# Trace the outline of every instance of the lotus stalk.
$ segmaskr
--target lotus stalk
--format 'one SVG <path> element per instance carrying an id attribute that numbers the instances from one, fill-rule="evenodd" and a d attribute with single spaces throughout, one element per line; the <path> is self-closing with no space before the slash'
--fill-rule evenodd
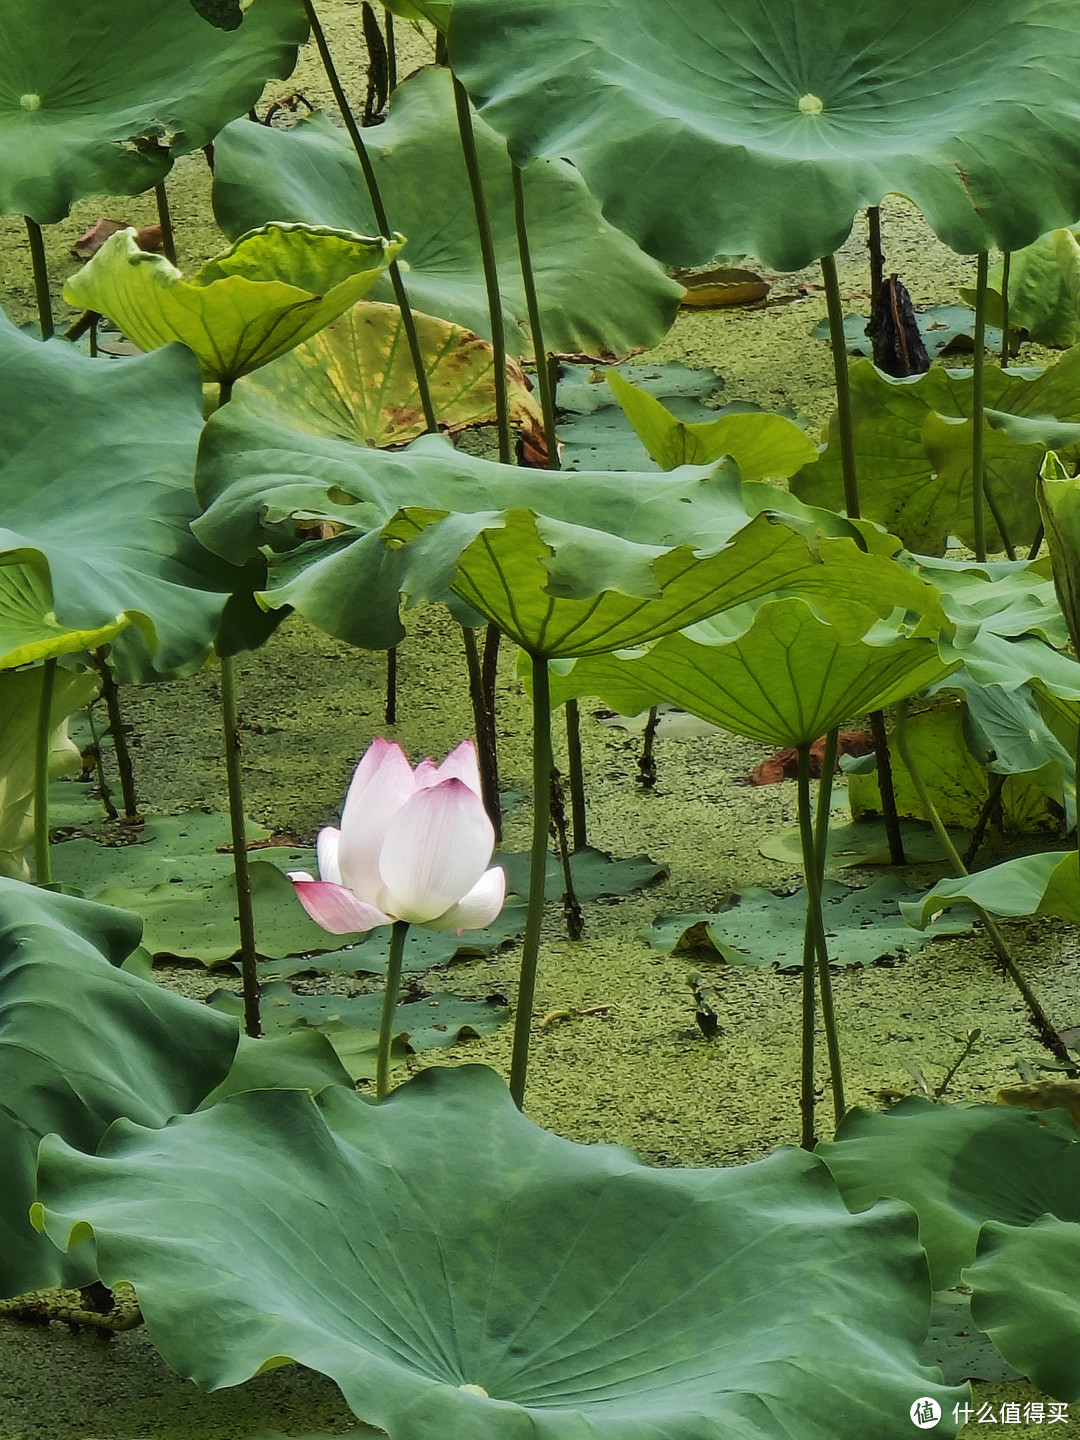
<path id="1" fill-rule="evenodd" d="M 47 263 L 41 227 L 29 216 L 24 216 L 31 257 L 36 300 L 42 340 L 48 340 L 54 335 L 54 321 L 52 309 Z"/>
<path id="2" fill-rule="evenodd" d="M 387 1095 L 393 1024 L 399 992 L 404 941 L 410 924 L 441 931 L 485 928 L 499 915 L 506 897 L 506 872 L 499 866 L 489 867 L 495 843 L 494 831 L 483 805 L 476 749 L 470 740 L 463 741 L 438 767 L 427 758 L 414 769 L 398 745 L 376 737 L 356 768 L 345 801 L 340 828 L 324 827 L 317 837 L 319 880 L 304 872 L 289 873 L 298 898 L 311 918 L 332 934 L 361 934 L 382 926 L 393 926 L 378 1047 L 376 1090 L 379 1100 Z"/>
<path id="3" fill-rule="evenodd" d="M 377 179 L 362 135 L 346 96 L 314 5 L 313 0 L 302 0 L 303 7 L 325 71 L 347 131 L 362 169 L 377 224 L 381 233 L 387 233 L 388 221 Z M 414 369 L 427 430 L 435 434 L 438 427 L 412 309 L 395 259 L 389 267 L 389 274 L 401 316 Z"/>
<path id="4" fill-rule="evenodd" d="M 39 705 L 35 754 L 34 819 L 34 851 L 36 884 L 48 887 L 52 882 L 51 861 L 49 839 L 49 778 L 52 732 L 52 708 L 57 666 L 56 658 L 49 658 L 44 661 Z"/>
<path id="5" fill-rule="evenodd" d="M 248 860 L 238 711 L 236 699 L 234 659 L 223 655 L 221 659 L 221 708 L 238 918 L 244 1007 L 244 1030 L 249 1037 L 258 1038 L 262 1033 L 260 1014 L 260 994 L 250 872 Z"/>

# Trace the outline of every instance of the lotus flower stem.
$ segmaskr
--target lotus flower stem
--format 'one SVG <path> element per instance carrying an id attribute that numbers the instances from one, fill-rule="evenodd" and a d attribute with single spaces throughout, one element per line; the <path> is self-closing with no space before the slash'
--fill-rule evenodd
<path id="1" fill-rule="evenodd" d="M 833 358 L 845 504 L 848 517 L 854 520 L 860 516 L 847 352 L 843 321 L 843 312 L 835 259 L 832 254 L 821 258 L 820 262 L 826 294 L 831 345 Z"/>
<path id="2" fill-rule="evenodd" d="M 573 849 L 577 851 L 585 848 L 588 844 L 587 829 L 587 815 L 580 731 L 580 714 L 578 702 L 574 697 L 566 701 L 566 720 L 568 751 L 568 768 L 571 803 L 571 826 Z"/>
<path id="3" fill-rule="evenodd" d="M 810 793 L 810 748 L 808 743 L 798 747 L 799 767 L 798 807 L 807 903 L 807 918 L 804 932 L 803 1011 L 803 1084 L 801 1105 L 803 1121 L 802 1145 L 811 1150 L 815 1142 L 813 1115 L 813 1050 L 815 1017 L 814 988 L 816 955 L 816 977 L 821 989 L 822 1014 L 830 1065 L 830 1076 L 836 1122 L 838 1126 L 845 1111 L 842 1068 L 837 1035 L 827 948 L 822 911 L 822 876 L 828 809 L 831 796 L 831 778 L 822 781 L 826 788 L 823 820 L 821 795 L 815 828 Z M 834 731 L 829 738 L 825 760 L 831 747 L 835 767 L 836 743 Z"/>
<path id="4" fill-rule="evenodd" d="M 37 307 L 42 340 L 50 339 L 54 334 L 54 323 L 51 300 L 47 263 L 41 227 L 30 216 L 24 216 L 27 231 L 33 271 Z"/>
<path id="5" fill-rule="evenodd" d="M 237 898 L 244 1008 L 244 1033 L 253 1038 L 261 1037 L 260 1000 L 250 876 L 247 847 L 242 774 L 240 761 L 241 753 L 236 697 L 234 659 L 230 656 L 221 656 L 221 703 L 234 870 Z"/>
<path id="6" fill-rule="evenodd" d="M 983 562 L 987 559 L 985 531 L 984 397 L 985 341 L 985 319 L 988 273 L 988 252 L 981 252 L 977 259 L 976 297 L 974 335 L 972 418 L 973 422 L 972 451 L 972 483 L 974 548 L 977 561 Z"/>
<path id="7" fill-rule="evenodd" d="M 500 462 L 508 465 L 512 461 L 507 380 L 505 334 L 496 260 L 488 210 L 476 146 L 470 103 L 466 90 L 457 77 L 453 75 L 453 89 L 460 139 L 473 202 L 484 273 L 494 352 L 494 386 Z"/>
<path id="8" fill-rule="evenodd" d="M 389 1087 L 390 1060 L 396 1010 L 400 994 L 404 944 L 409 927 L 409 922 L 398 920 L 392 926 L 380 1023 L 376 1068 L 376 1096 L 380 1101 L 387 1095 Z"/>
<path id="9" fill-rule="evenodd" d="M 51 858 L 49 839 L 49 776 L 52 732 L 52 708 L 57 662 L 54 657 L 43 661 L 35 751 L 34 811 L 34 840 L 35 882 L 42 887 L 52 884 Z"/>
<path id="10" fill-rule="evenodd" d="M 516 163 L 511 160 L 511 167 L 518 252 L 534 354 L 536 380 L 543 416 L 549 468 L 555 470 L 561 469 L 558 451 L 554 397 L 548 365 L 548 353 L 544 341 L 526 220 L 525 198 L 522 171 Z"/>
<path id="11" fill-rule="evenodd" d="M 177 265 L 177 254 L 175 244 L 175 238 L 165 182 L 159 182 L 154 188 L 157 211 L 162 235 L 162 251 L 166 257 L 173 265 Z"/>
<path id="12" fill-rule="evenodd" d="M 391 232 L 376 175 L 360 129 L 350 107 L 312 0 L 302 0 L 307 19 L 344 124 L 358 158 L 369 194 L 376 222 L 381 235 L 390 238 Z M 413 314 L 398 264 L 394 260 L 387 269 L 399 309 L 414 370 L 427 431 L 437 433 L 438 428 L 430 388 Z"/>
<path id="13" fill-rule="evenodd" d="M 1074 1074 L 1076 1063 L 1040 1001 L 1019 971 L 998 925 L 981 907 L 975 906 L 1003 970 L 1015 984 L 1028 1009 L 1029 1015 L 1043 1045 Z M 917 766 L 907 738 L 908 701 L 901 701 L 898 707 L 895 737 L 898 751 L 915 787 L 925 816 L 934 831 L 954 875 L 959 878 L 969 873 L 954 845 L 930 795 L 928 788 Z"/>
<path id="14" fill-rule="evenodd" d="M 527 1073 L 541 929 L 543 918 L 546 882 L 547 843 L 550 820 L 550 779 L 552 768 L 550 683 L 547 657 L 532 655 L 533 750 L 533 823 L 527 915 L 515 1018 L 509 1085 L 511 1095 L 519 1109 L 523 1107 Z"/>
<path id="15" fill-rule="evenodd" d="M 397 86 L 397 58 L 396 51 L 394 18 L 391 11 L 385 10 L 385 29 L 387 60 L 387 83 L 388 91 L 392 95 Z"/>
<path id="16" fill-rule="evenodd" d="M 101 679 L 101 691 L 106 707 L 109 723 L 109 733 L 112 737 L 124 809 L 124 818 L 131 823 L 138 820 L 138 806 L 134 772 L 130 750 L 127 741 L 127 730 L 120 707 L 118 688 L 104 648 L 100 648 L 94 652 L 94 663 Z"/>
<path id="17" fill-rule="evenodd" d="M 1002 273 L 1001 288 L 1002 310 L 1002 342 L 1000 363 L 1002 370 L 1008 366 L 1010 358 L 1010 309 L 1009 292 L 1011 261 L 1011 251 L 1004 251 L 1002 257 Z"/>
<path id="18" fill-rule="evenodd" d="M 498 790 L 498 774 L 493 735 L 493 717 L 488 707 L 479 653 L 475 633 L 471 627 L 463 626 L 462 630 L 476 735 L 482 794 L 486 811 L 495 830 L 497 843 L 501 838 L 501 809 Z"/>
<path id="19" fill-rule="evenodd" d="M 385 724 L 394 726 L 397 722 L 397 665 L 398 651 L 397 646 L 391 646 L 387 652 L 387 666 L 385 708 Z"/>

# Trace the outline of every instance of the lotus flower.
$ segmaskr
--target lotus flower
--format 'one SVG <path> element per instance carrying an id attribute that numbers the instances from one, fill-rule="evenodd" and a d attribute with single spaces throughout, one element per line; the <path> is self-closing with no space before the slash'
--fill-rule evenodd
<path id="1" fill-rule="evenodd" d="M 438 766 L 426 758 L 413 770 L 400 746 L 376 737 L 356 768 L 345 802 L 340 829 L 329 827 L 318 833 L 317 850 L 321 880 L 302 872 L 289 874 L 300 900 L 315 922 L 334 934 L 358 933 L 402 921 L 440 930 L 476 929 L 490 924 L 502 910 L 507 879 L 502 867 L 487 868 L 494 848 L 494 830 L 482 804 L 478 764 L 474 744 L 466 739 Z"/>

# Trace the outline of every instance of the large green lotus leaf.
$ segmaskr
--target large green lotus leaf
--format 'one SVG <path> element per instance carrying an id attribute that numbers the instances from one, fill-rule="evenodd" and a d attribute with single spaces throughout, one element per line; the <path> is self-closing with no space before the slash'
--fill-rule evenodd
<path id="1" fill-rule="evenodd" d="M 908 741 L 920 774 L 928 787 L 940 816 L 947 825 L 971 829 L 986 806 L 990 782 L 987 768 L 973 752 L 966 738 L 964 709 L 950 696 L 941 696 L 932 707 L 913 716 L 908 726 Z M 1050 753 L 1033 773 L 1007 774 L 1001 796 L 1003 819 L 1010 830 L 1021 833 L 1059 833 L 1061 824 L 1062 778 L 1058 755 Z M 889 741 L 894 791 L 899 815 L 925 821 L 921 800 L 893 740 Z M 854 819 L 881 815 L 882 808 L 876 772 L 848 775 L 848 797 Z"/>
<path id="2" fill-rule="evenodd" d="M 175 157 L 211 143 L 220 128 L 255 105 L 268 78 L 289 76 L 308 30 L 302 6 L 294 0 L 260 0 L 237 33 L 227 36 L 204 23 L 187 0 L 110 0 L 98 5 L 72 0 L 2 0 L 0 14 L 0 213 L 26 213 L 42 224 L 63 220 L 75 199 L 96 194 L 135 194 L 162 180 Z"/>
<path id="3" fill-rule="evenodd" d="M 737 464 L 744 482 L 787 478 L 817 459 L 817 446 L 800 427 L 783 416 L 760 413 L 727 414 L 704 422 L 684 422 L 667 409 L 659 399 L 632 385 L 615 368 L 607 372 L 607 382 L 651 458 L 665 471 L 684 464 L 707 464 L 729 455 Z"/>
<path id="4" fill-rule="evenodd" d="M 25 853 L 34 838 L 35 762 L 43 673 L 42 667 L 16 671 L 0 671 L 0 874 L 19 879 L 30 878 Z M 72 713 L 90 703 L 98 689 L 97 677 L 87 672 L 56 671 L 51 706 L 50 774 L 54 776 L 82 769 L 79 750 L 67 737 L 67 719 Z"/>
<path id="5" fill-rule="evenodd" d="M 0 1297 L 61 1283 L 68 1263 L 28 1225 L 38 1141 L 47 1133 L 61 1134 L 73 1146 L 92 1150 L 112 1120 L 125 1115 L 146 1126 L 160 1126 L 176 1112 L 193 1109 L 228 1073 L 238 1041 L 236 1024 L 198 1004 L 131 975 L 118 967 L 139 942 L 139 922 L 129 914 L 0 878 L 0 1161 L 5 1179 L 0 1189 Z"/>
<path id="6" fill-rule="evenodd" d="M 400 444 L 421 435 L 426 427 L 413 364 L 404 336 L 400 311 L 396 306 L 362 301 L 297 347 L 240 383 L 235 395 L 254 413 L 309 433 L 333 436 L 376 447 Z M 451 431 L 495 420 L 494 358 L 492 345 L 460 326 L 416 312 L 414 319 L 439 428 Z M 511 424 L 542 435 L 543 417 L 520 368 L 514 363 L 507 374 Z"/>
<path id="7" fill-rule="evenodd" d="M 949 1106 L 910 1096 L 886 1115 L 858 1108 L 849 1112 L 839 1128 L 835 1142 L 818 1145 L 816 1152 L 830 1169 L 848 1206 L 859 1213 L 884 1197 L 909 1203 L 919 1215 L 920 1239 L 928 1255 L 935 1290 L 955 1285 L 962 1269 L 974 1259 L 979 1229 L 987 1220 L 1028 1227 L 1046 1212 L 1068 1220 L 1080 1219 L 1080 1142 L 1033 1113 L 1006 1106 Z M 976 1323 L 987 1330 L 984 1319 L 975 1314 Z"/>
<path id="8" fill-rule="evenodd" d="M 716 913 L 662 914 L 641 935 L 658 951 L 746 966 L 794 971 L 801 968 L 806 916 L 806 890 L 783 896 L 755 886 L 737 889 L 724 909 Z M 938 937 L 971 933 L 976 917 L 959 913 L 938 921 L 916 942 L 900 914 L 897 903 L 914 895 L 907 885 L 893 876 L 886 876 L 861 889 L 825 880 L 822 893 L 829 960 L 832 965 L 871 965 L 884 958 L 906 956 Z"/>
<path id="9" fill-rule="evenodd" d="M 141 250 L 133 227 L 116 233 L 65 285 L 64 297 L 71 304 L 108 315 L 142 350 L 151 350 L 178 339 L 199 357 L 205 381 L 230 382 L 274 360 L 336 318 L 364 296 L 401 248 L 400 241 L 375 240 L 333 230 L 271 223 L 242 237 L 227 251 L 205 264 L 188 282 L 165 256 Z"/>
<path id="10" fill-rule="evenodd" d="M 188 672 L 202 663 L 218 632 L 229 591 L 251 590 L 252 579 L 241 567 L 222 563 L 194 540 L 188 527 L 199 511 L 193 484 L 196 447 L 202 426 L 200 377 L 194 359 L 180 347 L 108 364 L 82 356 L 60 339 L 43 345 L 0 318 L 0 381 L 6 399 L 0 416 L 0 547 L 6 566 L 22 566 L 23 583 L 0 581 L 0 616 L 9 608 L 13 643 L 38 643 L 58 631 L 104 632 L 124 619 L 134 622 L 112 642 L 114 660 L 130 678 Z M 33 618 L 51 596 L 46 614 Z"/>
<path id="11" fill-rule="evenodd" d="M 408 236 L 408 268 L 402 276 L 412 304 L 419 312 L 449 320 L 490 339 L 491 329 L 475 217 L 458 134 L 450 74 L 442 68 L 422 70 L 396 89 L 388 119 L 364 136 L 391 224 Z M 657 343 L 671 326 L 683 291 L 633 243 L 607 223 L 580 176 L 559 159 L 526 167 L 524 177 L 527 217 L 545 344 L 550 351 L 619 354 Z M 360 168 L 346 134 L 326 117 L 318 114 L 286 132 L 239 122 L 227 128 L 215 144 L 214 207 L 219 224 L 233 238 L 269 220 L 291 220 L 367 233 L 377 230 Z M 503 300 L 507 349 L 514 356 L 532 355 L 518 255 L 509 160 L 503 140 L 478 118 L 475 129 Z M 388 279 L 374 288 L 372 299 L 393 300 Z"/>
<path id="12" fill-rule="evenodd" d="M 925 556 L 916 556 L 919 572 L 941 591 L 944 609 L 957 626 L 954 646 L 967 646 L 976 634 L 1011 638 L 1033 635 L 1060 649 L 1067 644 L 1068 634 L 1054 588 L 1050 558 L 1045 555 L 1034 561 L 997 561 L 980 563 Z"/>
<path id="13" fill-rule="evenodd" d="M 129 622 L 125 616 L 90 630 L 73 630 L 61 625 L 56 619 L 52 592 L 48 576 L 30 564 L 8 563 L 8 557 L 0 555 L 0 669 L 13 668 L 45 659 L 92 650 L 112 641 Z"/>
<path id="14" fill-rule="evenodd" d="M 445 33 L 452 7 L 452 0 L 388 0 L 384 5 L 385 9 L 402 18 L 412 21 L 427 21 Z"/>
<path id="15" fill-rule="evenodd" d="M 971 440 L 972 373 L 935 367 L 921 376 L 894 380 L 863 359 L 850 366 L 856 454 L 862 513 L 901 537 L 909 548 L 934 555 L 944 553 L 950 533 L 972 544 Z M 1022 445 L 988 422 L 984 428 L 987 488 L 999 510 L 1014 545 L 1030 544 L 1040 521 L 1034 488 L 1047 445 L 1036 440 Z M 986 405 L 1018 417 L 1052 416 L 1061 421 L 1080 421 L 1080 346 L 1043 371 L 986 370 Z M 810 504 L 841 508 L 844 504 L 837 418 L 830 421 L 828 446 L 820 458 L 792 480 L 791 489 Z M 988 536 L 997 537 L 995 522 L 988 505 L 985 516 Z"/>
<path id="16" fill-rule="evenodd" d="M 903 912 L 909 924 L 922 929 L 933 914 L 956 903 L 973 903 L 994 916 L 1009 917 L 1033 915 L 1050 915 L 1080 924 L 1080 873 L 1075 849 L 1021 856 L 965 877 L 941 880 L 917 902 L 903 907 Z"/>
<path id="17" fill-rule="evenodd" d="M 778 589 L 794 589 L 807 596 L 847 636 L 858 636 L 895 605 L 940 618 L 936 591 L 894 562 L 888 537 L 870 538 L 870 554 L 859 549 L 853 528 L 833 513 L 811 511 L 771 484 L 741 485 L 731 465 L 682 468 L 672 475 L 556 474 L 502 466 L 454 451 L 443 440 L 425 437 L 394 454 L 299 434 L 228 406 L 206 426 L 200 457 L 199 493 L 208 509 L 193 528 L 216 553 L 242 560 L 266 544 L 282 552 L 297 544 L 298 528 L 325 521 L 347 529 L 343 535 L 273 560 L 267 604 L 295 606 L 316 625 L 352 643 L 380 647 L 400 640 L 399 595 L 438 600 L 451 587 L 527 649 L 552 655 L 589 653 L 634 643 Z"/>
<path id="18" fill-rule="evenodd" d="M 1039 344 L 1065 348 L 1076 344 L 1080 337 L 1080 313 L 1067 288 L 1051 232 L 1040 237 L 1032 244 L 1011 254 L 1009 286 L 1010 330 L 1026 330 L 1029 338 Z M 986 316 L 999 327 L 1003 319 L 1002 294 L 1003 268 L 1000 261 L 989 274 Z M 975 305 L 976 291 L 970 287 L 960 289 L 960 296 L 969 304 Z M 990 348 L 1000 348 L 1000 337 L 996 347 L 991 339 L 987 343 Z"/>
<path id="19" fill-rule="evenodd" d="M 912 0 L 899 12 L 885 4 L 843 6 L 829 0 L 733 0 L 703 9 L 698 0 L 676 0 L 660 9 L 646 0 L 611 6 L 603 0 L 521 0 L 508 11 L 502 0 L 455 0 L 449 35 L 451 61 L 487 120 L 508 138 L 515 157 L 556 155 L 574 162 L 612 220 L 667 264 L 704 264 L 720 251 L 753 252 L 777 270 L 795 270 L 840 247 L 858 210 L 895 191 L 911 198 L 946 245 L 963 253 L 1018 248 L 1080 213 L 1080 142 L 1073 128 L 1073 97 L 1080 82 L 1080 43 L 1072 0 L 1001 0 L 991 29 L 977 6 L 958 0 Z"/>
<path id="20" fill-rule="evenodd" d="M 1080 1222 L 1080 1207 L 1070 1206 L 1068 1219 L 1058 1219 L 1056 1214 L 1043 1215 L 1021 1228 L 1012 1223 L 988 1222 L 980 1233 L 977 1259 L 964 1271 L 964 1282 L 972 1287 L 971 1312 L 976 1324 L 987 1332 L 1001 1355 L 1031 1380 L 1038 1389 L 1070 1403 L 1080 1397 Z"/>
<path id="21" fill-rule="evenodd" d="M 722 1169 L 649 1169 L 619 1147 L 574 1144 L 540 1129 L 516 1110 L 501 1078 L 483 1067 L 429 1068 L 378 1105 L 334 1087 L 315 1097 L 279 1092 L 240 1096 L 151 1133 L 121 1122 L 91 1158 L 52 1140 L 42 1149 L 39 1216 L 60 1246 L 93 1231 L 101 1275 L 131 1279 L 159 1350 L 172 1366 L 208 1389 L 237 1383 L 288 1357 L 332 1376 L 357 1416 L 386 1430 L 392 1440 L 505 1440 L 858 1440 L 907 1436 L 912 1396 L 928 1394 L 950 1409 L 954 1396 L 914 1359 L 927 1327 L 929 1295 L 910 1213 L 890 1205 L 858 1217 L 846 1213 L 821 1162 L 790 1148 L 751 1165 Z"/>
<path id="22" fill-rule="evenodd" d="M 941 659 L 935 639 L 908 636 L 883 623 L 860 638 L 846 641 L 802 599 L 791 597 L 762 603 L 748 627 L 744 615 L 721 616 L 662 639 L 645 652 L 602 655 L 578 661 L 569 673 L 553 677 L 553 699 L 560 700 L 573 695 L 594 695 L 621 713 L 636 714 L 663 700 L 711 723 L 775 746 L 807 745 L 850 716 L 885 707 L 941 679 L 951 667 Z"/>

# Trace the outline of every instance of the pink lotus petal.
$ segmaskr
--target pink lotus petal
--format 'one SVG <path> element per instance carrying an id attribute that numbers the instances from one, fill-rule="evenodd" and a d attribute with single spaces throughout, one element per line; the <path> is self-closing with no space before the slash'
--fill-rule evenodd
<path id="1" fill-rule="evenodd" d="M 426 928 L 434 930 L 456 930 L 459 934 L 466 929 L 481 929 L 492 923 L 500 913 L 505 902 L 506 888 L 506 873 L 502 867 L 495 867 L 485 872 L 477 883 L 465 897 L 442 916 L 428 922 Z"/>
<path id="2" fill-rule="evenodd" d="M 446 758 L 438 768 L 437 774 L 440 780 L 456 778 L 462 781 L 478 796 L 482 796 L 481 782 L 476 748 L 472 740 L 466 739 L 461 742 Z"/>
<path id="3" fill-rule="evenodd" d="M 453 778 L 417 792 L 394 816 L 388 825 L 378 864 L 385 891 L 387 908 L 399 918 L 421 924 L 444 914 L 470 892 L 489 864 L 494 846 L 494 830 L 479 797 L 461 779 Z"/>
<path id="4" fill-rule="evenodd" d="M 319 874 L 322 880 L 337 884 L 342 883 L 338 860 L 338 850 L 341 832 L 335 827 L 326 827 L 319 832 L 316 843 Z"/>
<path id="5" fill-rule="evenodd" d="M 333 934 L 345 934 L 364 933 L 380 926 L 392 924 L 391 918 L 375 907 L 362 901 L 347 887 L 330 882 L 299 879 L 290 874 L 298 898 L 310 917 L 323 928 Z"/>
<path id="6" fill-rule="evenodd" d="M 428 787 L 439 782 L 440 777 L 436 766 L 431 758 L 425 758 L 416 767 L 414 771 L 414 783 L 417 790 Z"/>
<path id="7" fill-rule="evenodd" d="M 357 767 L 345 802 L 337 855 L 341 881 L 362 899 L 381 908 L 386 904 L 379 869 L 379 857 L 390 821 L 415 792 L 413 771 L 401 748 L 380 738 L 375 740 Z"/>

